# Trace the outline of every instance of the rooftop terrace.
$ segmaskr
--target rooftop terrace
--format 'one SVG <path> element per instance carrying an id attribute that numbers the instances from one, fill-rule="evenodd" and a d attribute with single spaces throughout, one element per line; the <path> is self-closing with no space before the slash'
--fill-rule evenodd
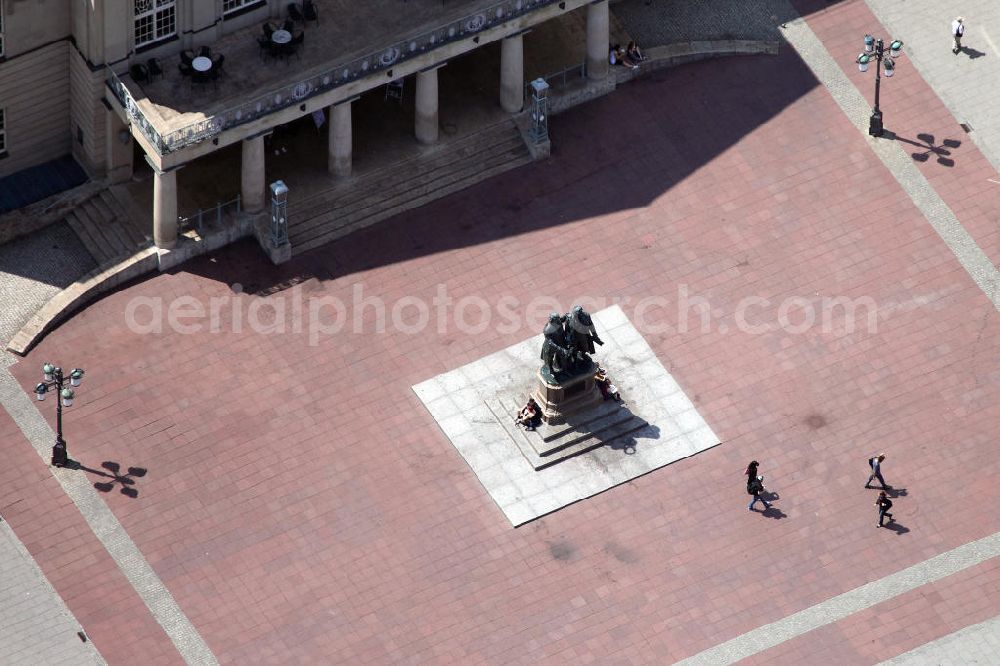
<path id="1" fill-rule="evenodd" d="M 195 84 L 178 70 L 179 57 L 161 61 L 165 76 L 140 84 L 126 74 L 118 78 L 127 92 L 111 78 L 116 95 L 128 110 L 130 96 L 134 102 L 131 117 L 162 155 L 227 129 L 303 101 L 318 93 L 352 82 L 448 43 L 464 38 L 551 3 L 556 0 L 386 0 L 360 3 L 349 0 L 318 0 L 319 22 L 296 26 L 296 31 L 305 29 L 305 39 L 295 55 L 282 59 L 263 59 L 256 38 L 262 34 L 262 23 L 231 33 L 209 46 L 226 59 L 217 83 Z"/>

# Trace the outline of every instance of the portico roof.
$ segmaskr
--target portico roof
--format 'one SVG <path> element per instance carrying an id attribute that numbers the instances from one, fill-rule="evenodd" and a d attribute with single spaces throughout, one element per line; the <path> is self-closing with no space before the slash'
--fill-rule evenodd
<path id="1" fill-rule="evenodd" d="M 292 106 L 298 112 L 305 101 L 322 94 L 323 104 L 346 98 L 475 47 L 482 37 L 485 42 L 549 17 L 537 14 L 561 13 L 586 3 L 582 0 L 433 0 L 392 0 L 360 3 L 349 0 L 319 0 L 319 22 L 305 26 L 305 40 L 297 54 L 281 60 L 261 59 L 256 38 L 262 34 L 260 23 L 232 33 L 210 45 L 212 52 L 225 55 L 224 66 L 216 84 L 194 84 L 177 69 L 178 59 L 160 61 L 165 76 L 140 84 L 126 74 L 109 74 L 109 87 L 146 143 L 159 156 L 174 153 L 234 127 L 253 122 Z M 453 46 L 468 41 L 465 50 Z"/>

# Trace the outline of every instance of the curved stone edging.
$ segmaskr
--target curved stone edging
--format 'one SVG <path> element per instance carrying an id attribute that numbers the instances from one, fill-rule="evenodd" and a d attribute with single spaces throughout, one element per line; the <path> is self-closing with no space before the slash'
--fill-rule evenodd
<path id="1" fill-rule="evenodd" d="M 145 273 L 157 270 L 158 264 L 158 253 L 156 247 L 146 247 L 127 259 L 107 267 L 100 267 L 90 272 L 55 296 L 34 315 L 8 343 L 7 350 L 23 356 L 56 324 L 97 296 L 125 282 Z"/>
<path id="2" fill-rule="evenodd" d="M 645 49 L 646 60 L 637 71 L 619 67 L 615 69 L 618 82 L 630 80 L 646 72 L 678 65 L 707 58 L 743 55 L 777 55 L 779 50 L 779 42 L 775 40 L 698 40 L 694 41 L 680 42 Z"/>

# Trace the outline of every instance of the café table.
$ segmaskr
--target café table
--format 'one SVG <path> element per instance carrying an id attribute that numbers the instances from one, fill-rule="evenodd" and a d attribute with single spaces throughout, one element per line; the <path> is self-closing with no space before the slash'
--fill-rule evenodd
<path id="1" fill-rule="evenodd" d="M 286 44 L 290 42 L 292 37 L 291 33 L 286 30 L 280 29 L 274 31 L 271 36 L 272 42 L 276 44 Z"/>
<path id="2" fill-rule="evenodd" d="M 192 68 L 197 71 L 201 72 L 205 72 L 209 71 L 212 67 L 212 62 L 210 58 L 200 56 L 192 59 Z"/>

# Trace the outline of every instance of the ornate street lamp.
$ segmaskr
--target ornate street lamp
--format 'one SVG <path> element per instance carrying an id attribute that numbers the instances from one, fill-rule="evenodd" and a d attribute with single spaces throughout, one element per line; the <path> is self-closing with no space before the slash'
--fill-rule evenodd
<path id="1" fill-rule="evenodd" d="M 858 55 L 856 62 L 860 71 L 867 72 L 870 63 L 874 58 L 876 65 L 875 101 L 873 112 L 870 118 L 869 132 L 871 136 L 880 137 L 883 133 L 883 121 L 879 103 L 881 71 L 884 67 L 885 77 L 892 77 L 895 69 L 895 59 L 900 55 L 903 44 L 902 40 L 893 40 L 890 44 L 887 52 L 885 48 L 882 38 L 876 39 L 867 34 L 864 39 L 864 51 Z"/>
<path id="2" fill-rule="evenodd" d="M 271 195 L 271 216 L 270 239 L 273 247 L 277 248 L 288 242 L 287 227 L 287 199 L 289 190 L 282 180 L 277 180 L 270 185 Z"/>
<path id="3" fill-rule="evenodd" d="M 530 86 L 532 91 L 531 104 L 531 126 L 530 135 L 535 144 L 543 143 L 548 140 L 548 125 L 547 96 L 550 85 L 542 78 L 539 78 L 530 82 Z"/>
<path id="4" fill-rule="evenodd" d="M 73 388 L 81 385 L 84 373 L 84 369 L 76 368 L 65 378 L 62 369 L 46 362 L 43 366 L 43 381 L 35 387 L 36 400 L 43 401 L 50 390 L 54 389 L 58 395 L 57 404 L 57 438 L 52 450 L 51 465 L 58 467 L 68 466 L 69 461 L 66 445 L 62 435 L 62 408 L 72 406 L 75 395 Z"/>

